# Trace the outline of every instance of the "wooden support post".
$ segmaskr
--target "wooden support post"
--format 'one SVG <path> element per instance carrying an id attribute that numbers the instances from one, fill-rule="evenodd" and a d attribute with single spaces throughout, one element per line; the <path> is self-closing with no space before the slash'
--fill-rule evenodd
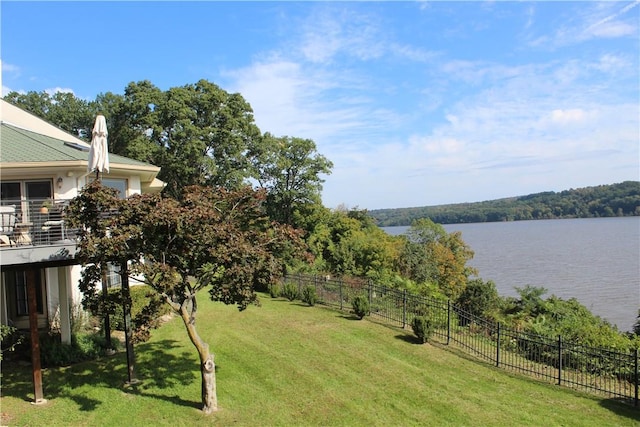
<path id="1" fill-rule="evenodd" d="M 106 344 L 107 352 L 113 351 L 111 340 L 111 334 L 110 319 L 108 311 L 105 307 L 104 314 L 104 328 Z M 103 301 L 106 305 L 108 298 L 107 275 L 107 268 L 104 262 L 101 262 L 101 273 L 102 291 L 102 295 Z"/>
<path id="2" fill-rule="evenodd" d="M 34 390 L 34 404 L 41 404 L 47 402 L 43 397 L 42 375 L 41 368 L 40 350 L 38 328 L 37 298 L 36 281 L 36 270 L 32 269 L 26 270 L 26 280 L 30 331 L 31 343 L 32 371 Z"/>
<path id="3" fill-rule="evenodd" d="M 129 385 L 133 385 L 138 383 L 135 372 L 135 357 L 132 339 L 133 338 L 131 326 L 131 299 L 129 286 L 127 261 L 126 260 L 121 263 L 121 287 L 123 299 L 124 329 L 125 327 L 125 340 L 127 360 L 128 379 L 127 384 Z"/>

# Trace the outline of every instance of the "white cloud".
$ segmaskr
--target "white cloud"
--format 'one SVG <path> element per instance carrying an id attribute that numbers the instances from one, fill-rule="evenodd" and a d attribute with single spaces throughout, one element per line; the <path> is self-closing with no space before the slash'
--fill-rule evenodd
<path id="1" fill-rule="evenodd" d="M 377 18 L 363 13 L 358 13 L 348 8 L 332 7 L 320 7 L 303 22 L 300 27 L 301 35 L 301 42 L 299 48 L 305 59 L 313 63 L 330 63 L 335 56 L 344 55 L 362 60 L 367 60 L 380 57 L 385 51 L 384 41 L 379 38 L 382 31 Z"/>
<path id="2" fill-rule="evenodd" d="M 563 24 L 551 31 L 537 36 L 529 36 L 529 46 L 547 49 L 553 49 L 586 42 L 592 39 L 605 38 L 638 37 L 638 23 L 637 14 L 629 13 L 633 9 L 640 4 L 640 0 L 630 3 L 613 1 L 597 2 L 581 2 L 575 3 L 577 8 L 568 15 L 557 17 L 563 20 Z"/>
<path id="3" fill-rule="evenodd" d="M 597 62 L 593 64 L 593 68 L 606 73 L 613 73 L 618 71 L 632 68 L 630 59 L 624 56 L 608 53 L 601 56 Z"/>
<path id="4" fill-rule="evenodd" d="M 357 129 L 376 127 L 375 116 L 388 114 L 382 110 L 374 111 L 369 104 L 370 100 L 360 95 L 359 91 L 335 92 L 336 87 L 349 88 L 349 76 L 344 74 L 340 76 L 323 69 L 275 57 L 272 61 L 258 62 L 242 69 L 225 71 L 224 76 L 233 80 L 232 91 L 240 92 L 250 102 L 255 114 L 256 122 L 263 132 L 270 132 L 277 135 L 287 135 L 311 138 L 317 141 L 330 139 L 338 134 L 345 136 Z"/>
<path id="5" fill-rule="evenodd" d="M 5 62 L 0 59 L 1 69 L 3 73 L 7 73 L 18 74 L 20 73 L 20 69 L 17 65 L 9 64 Z"/>
<path id="6" fill-rule="evenodd" d="M 14 78 L 20 76 L 20 69 L 18 66 L 11 64 L 5 62 L 0 59 L 0 68 L 2 72 L 0 74 L 1 95 L 2 97 L 6 96 L 9 92 L 14 91 L 9 87 L 4 85 L 3 80 L 7 77 Z"/>
<path id="7" fill-rule="evenodd" d="M 622 8 L 602 17 L 596 22 L 591 24 L 584 31 L 585 37 L 599 37 L 612 38 L 625 36 L 634 34 L 637 30 L 637 19 L 634 20 L 634 24 L 627 22 L 622 22 L 616 19 L 622 17 L 632 9 L 640 4 L 640 1 L 637 0 L 632 3 L 627 4 Z M 592 18 L 597 19 L 599 15 L 593 14 Z M 619 7 L 616 3 L 613 7 Z"/>
<path id="8" fill-rule="evenodd" d="M 532 4 L 526 9 L 525 13 L 526 12 L 527 21 L 525 24 L 525 29 L 529 29 L 533 25 L 535 16 L 535 8 Z"/>
<path id="9" fill-rule="evenodd" d="M 551 121 L 556 123 L 563 124 L 574 124 L 584 122 L 588 117 L 584 110 L 578 108 L 574 109 L 570 109 L 564 110 L 560 109 L 556 109 L 552 111 L 550 117 Z"/>
<path id="10" fill-rule="evenodd" d="M 69 88 L 53 87 L 55 88 L 47 88 L 43 90 L 45 92 L 51 96 L 55 95 L 57 93 L 69 93 L 74 94 L 74 93 L 73 89 Z"/>
<path id="11" fill-rule="evenodd" d="M 586 33 L 594 37 L 613 38 L 624 37 L 622 36 L 632 35 L 637 31 L 637 27 L 631 24 L 622 22 L 607 22 L 587 30 Z"/>

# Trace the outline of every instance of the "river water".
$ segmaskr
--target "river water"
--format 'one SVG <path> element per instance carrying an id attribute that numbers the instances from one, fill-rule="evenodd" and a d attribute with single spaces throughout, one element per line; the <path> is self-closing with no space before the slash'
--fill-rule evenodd
<path id="1" fill-rule="evenodd" d="M 494 281 L 499 294 L 505 296 L 518 296 L 514 288 L 527 285 L 542 286 L 548 290 L 546 296 L 553 294 L 564 299 L 575 297 L 595 314 L 618 326 L 621 331 L 630 331 L 640 309 L 640 217 L 615 218 L 571 219 L 483 223 L 443 225 L 447 232 L 460 231 L 463 239 L 476 254 L 469 264 L 477 269 L 481 279 Z M 394 235 L 403 234 L 409 227 L 383 227 L 386 232 Z"/>

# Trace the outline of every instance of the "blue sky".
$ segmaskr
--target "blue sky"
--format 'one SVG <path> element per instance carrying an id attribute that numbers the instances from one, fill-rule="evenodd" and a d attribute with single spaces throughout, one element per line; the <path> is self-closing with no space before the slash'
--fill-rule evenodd
<path id="1" fill-rule="evenodd" d="M 208 79 L 229 92 L 239 92 L 251 105 L 261 132 L 314 139 L 320 152 L 335 164 L 324 185 L 323 200 L 325 206 L 375 209 L 476 201 L 640 179 L 640 2 L 177 2 L 1 2 L 2 91 L 70 91 L 86 100 L 108 91 L 121 94 L 130 81 L 148 80 L 163 90 Z"/>

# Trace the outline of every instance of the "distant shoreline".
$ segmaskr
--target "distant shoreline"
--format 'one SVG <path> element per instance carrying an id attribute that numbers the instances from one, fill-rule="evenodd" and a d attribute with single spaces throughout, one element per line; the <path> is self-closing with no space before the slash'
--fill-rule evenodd
<path id="1" fill-rule="evenodd" d="M 428 218 L 439 224 L 456 224 L 521 221 L 526 220 L 593 218 L 640 216 L 640 181 L 626 181 L 621 183 L 567 190 L 560 192 L 545 192 L 488 201 L 418 207 L 371 210 L 367 212 L 380 227 L 397 226 L 410 226 L 415 219 Z"/>

